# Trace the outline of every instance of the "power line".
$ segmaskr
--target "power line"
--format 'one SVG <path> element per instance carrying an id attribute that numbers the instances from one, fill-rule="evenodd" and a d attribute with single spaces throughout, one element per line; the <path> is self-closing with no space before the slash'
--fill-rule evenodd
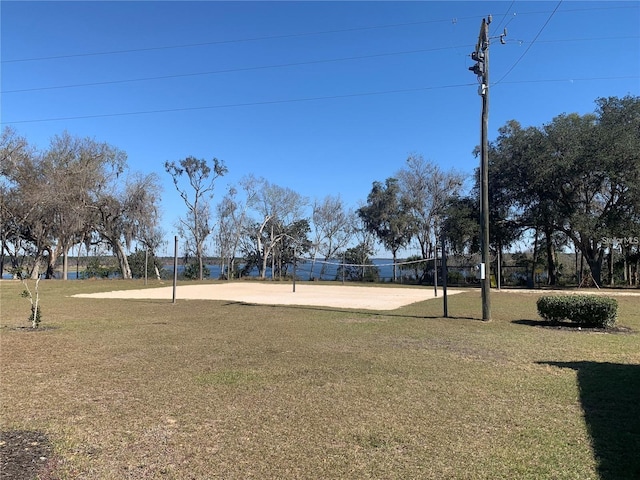
<path id="1" fill-rule="evenodd" d="M 502 14 L 502 18 L 499 23 L 496 27 L 496 30 L 500 30 L 505 19 L 515 2 L 515 0 L 512 0 L 509 6 L 505 12 L 506 13 Z M 513 18 L 513 15 L 512 18 L 507 23 L 504 28 L 506 28 Z"/>
<path id="2" fill-rule="evenodd" d="M 373 96 L 404 93 L 410 93 L 423 91 L 459 88 L 478 85 L 474 83 L 444 85 L 440 86 L 411 88 L 371 92 L 364 92 L 340 95 L 309 97 L 294 99 L 289 99 L 266 101 L 215 105 L 195 107 L 186 107 L 167 109 L 145 110 L 104 114 L 97 114 L 22 120 L 0 122 L 0 125 L 7 125 L 33 123 L 100 118 L 119 117 L 150 114 L 172 113 L 177 112 L 220 109 L 293 103 Z M 633 75 L 629 76 L 597 77 L 555 79 L 526 80 L 503 82 L 507 84 L 576 82 L 583 81 L 599 81 L 622 80 L 639 79 L 640 75 Z"/>
<path id="3" fill-rule="evenodd" d="M 640 38 L 640 35 L 631 35 L 627 36 L 620 36 L 598 37 L 576 38 L 565 39 L 545 40 L 535 40 L 539 43 L 550 43 L 573 42 L 600 41 L 617 40 L 625 40 L 636 39 Z M 527 43 L 526 41 L 522 43 Z M 528 43 L 534 43 L 533 42 Z"/>
<path id="4" fill-rule="evenodd" d="M 62 54 L 58 55 L 0 60 L 2 64 L 74 58 L 110 55 L 176 49 L 228 44 L 250 42 L 277 39 L 295 38 L 299 37 L 340 33 L 412 26 L 439 23 L 451 23 L 451 18 L 432 20 L 360 27 L 311 32 L 307 32 L 257 37 L 252 37 L 241 39 L 233 39 L 194 43 L 117 50 L 81 53 Z M 617 6 L 596 7 L 562 10 L 566 12 L 638 8 L 638 4 Z M 519 16 L 534 15 L 544 13 L 548 13 L 548 11 L 519 12 Z M 476 20 L 478 16 L 456 18 L 456 20 Z M 508 10 L 505 14 L 498 13 L 495 15 L 508 15 Z"/>
<path id="5" fill-rule="evenodd" d="M 631 75 L 627 76 L 599 77 L 577 78 L 565 78 L 551 79 L 529 80 L 507 81 L 502 83 L 507 85 L 512 84 L 540 83 L 559 83 L 583 81 L 592 81 L 615 80 L 625 80 L 640 79 L 640 75 Z"/>
<path id="6" fill-rule="evenodd" d="M 7 122 L 0 122 L 0 125 L 31 123 L 54 121 L 86 119 L 137 115 L 189 111 L 255 106 L 281 104 L 348 98 L 403 93 L 454 88 L 468 87 L 476 84 L 468 83 L 466 84 L 449 85 L 433 87 L 422 87 L 407 89 L 401 89 L 371 92 L 357 93 L 338 95 L 279 100 L 216 105 L 195 107 L 188 107 L 129 112 L 87 115 L 64 117 L 56 117 L 41 119 L 22 120 Z"/>
<path id="7" fill-rule="evenodd" d="M 129 49 L 61 55 L 17 59 L 3 60 L 0 63 L 13 63 L 71 58 L 121 54 L 162 50 L 188 48 L 206 46 L 249 42 L 266 40 L 291 38 L 338 33 L 343 33 L 387 28 L 391 28 L 420 25 L 434 23 L 451 22 L 450 18 L 445 20 L 431 20 L 393 24 L 350 28 L 291 34 L 285 34 L 269 36 L 253 37 L 242 39 L 221 40 L 215 41 L 175 45 Z M 475 18 L 477 17 L 464 17 L 463 20 Z"/>
<path id="8" fill-rule="evenodd" d="M 149 81 L 212 75 L 281 68 L 347 61 L 388 57 L 393 56 L 406 55 L 456 49 L 468 47 L 470 45 L 460 45 L 456 46 L 443 47 L 384 53 L 329 59 L 294 62 L 289 63 L 216 70 L 208 71 L 135 78 L 61 85 L 17 89 L 0 91 L 1 94 L 19 93 L 98 86 L 111 85 Z M 550 40 L 538 40 L 537 43 L 579 42 L 638 39 L 640 36 L 616 36 L 611 37 L 596 37 Z"/>
<path id="9" fill-rule="evenodd" d="M 560 0 L 545 22 L 532 41 L 528 46 L 523 53 L 515 62 L 503 76 L 496 82 L 492 85 L 497 85 L 508 76 L 529 51 L 548 24 L 562 3 L 563 0 Z"/>
<path id="10" fill-rule="evenodd" d="M 79 87 L 107 85 L 167 79 L 211 75 L 218 74 L 260 70 L 267 69 L 309 65 L 366 59 L 431 52 L 466 47 L 469 45 L 462 45 L 454 47 L 440 47 L 397 52 L 384 53 L 329 59 L 298 62 L 260 66 L 235 68 L 201 72 L 137 78 L 108 81 L 73 84 L 57 86 L 38 87 L 22 89 L 6 90 L 0 93 L 17 93 L 59 89 L 75 88 Z"/>

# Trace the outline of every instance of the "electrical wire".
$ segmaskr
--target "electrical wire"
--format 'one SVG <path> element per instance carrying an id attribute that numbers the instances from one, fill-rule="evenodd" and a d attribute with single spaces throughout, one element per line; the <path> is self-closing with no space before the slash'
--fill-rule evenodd
<path id="1" fill-rule="evenodd" d="M 496 28 L 498 30 L 500 30 L 503 23 L 506 17 L 509 13 L 515 2 L 515 0 L 512 0 L 511 3 L 505 12 L 502 16 L 502 17 Z M 507 23 L 504 28 L 508 25 L 511 20 L 511 18 Z"/>
<path id="2" fill-rule="evenodd" d="M 249 42 L 266 40 L 294 38 L 308 36 L 371 30 L 377 29 L 403 27 L 436 23 L 449 22 L 450 18 L 446 20 L 430 20 L 414 22 L 350 28 L 292 34 L 286 34 L 240 39 L 224 40 L 176 45 L 152 47 L 95 52 L 39 57 L 25 58 L 19 59 L 1 60 L 0 63 L 12 63 L 51 60 L 71 58 L 121 54 L 162 50 L 189 48 L 214 45 L 218 45 Z M 463 20 L 478 18 L 477 17 L 463 17 Z"/>
<path id="3" fill-rule="evenodd" d="M 439 23 L 447 23 L 451 21 L 450 17 L 446 19 L 432 20 L 360 27 L 311 32 L 245 38 L 175 45 L 148 47 L 106 51 L 64 54 L 58 55 L 26 58 L 6 59 L 1 59 L 0 64 L 6 64 L 24 62 L 29 62 L 64 59 L 80 57 L 86 57 L 144 52 L 163 50 L 189 48 L 206 46 L 249 42 L 278 39 L 294 38 L 308 36 L 371 30 L 388 28 L 392 28 Z M 585 8 L 564 10 L 564 12 L 588 11 L 597 10 L 608 10 L 632 8 L 638 8 L 638 4 L 630 5 Z M 548 11 L 519 12 L 519 16 L 534 15 L 544 13 L 548 13 Z M 461 20 L 473 20 L 481 17 L 476 16 L 463 17 L 456 18 L 456 21 Z M 507 15 L 500 13 L 496 13 L 496 15 Z"/>
<path id="4" fill-rule="evenodd" d="M 477 83 L 466 83 L 464 84 L 453 84 L 449 85 L 390 90 L 371 92 L 363 92 L 339 95 L 308 97 L 293 99 L 286 99 L 266 101 L 227 104 L 193 107 L 185 107 L 165 109 L 145 110 L 104 114 L 96 114 L 72 116 L 9 121 L 1 121 L 0 125 L 7 125 L 61 121 L 128 116 L 206 110 L 259 106 L 329 100 L 373 96 L 392 94 L 411 93 L 435 90 L 452 89 L 473 86 Z M 537 83 L 555 83 L 562 82 L 626 80 L 640 78 L 637 74 L 630 76 L 602 77 L 591 77 L 583 78 L 527 80 L 504 82 L 506 84 Z"/>
<path id="5" fill-rule="evenodd" d="M 457 50 L 471 45 L 463 45 L 422 49 L 347 57 L 277 64 L 216 70 L 208 71 L 135 78 L 61 85 L 48 86 L 18 89 L 0 91 L 0 94 L 10 94 L 87 87 L 111 85 L 140 82 L 212 75 L 253 71 L 330 63 L 397 56 L 448 50 Z M 618 37 L 580 38 L 552 40 L 538 40 L 539 43 L 580 42 L 618 40 L 639 39 L 640 36 L 620 36 Z"/>
<path id="6" fill-rule="evenodd" d="M 559 0 L 559 1 L 555 8 L 545 22 L 532 41 L 528 46 L 523 53 L 507 71 L 497 82 L 493 83 L 493 86 L 500 84 L 515 68 L 519 63 L 526 55 L 531 48 L 535 43 L 538 38 L 549 23 L 561 5 L 563 0 Z"/>
<path id="7" fill-rule="evenodd" d="M 278 100 L 217 105 L 194 107 L 188 107 L 117 113 L 87 115 L 64 117 L 56 117 L 41 119 L 22 120 L 6 122 L 0 122 L 0 125 L 46 122 L 51 121 L 76 120 L 81 119 L 99 118 L 151 114 L 216 109 L 255 106 L 294 103 L 313 101 L 339 99 L 402 93 L 408 93 L 422 91 L 447 89 L 472 86 L 475 83 L 469 83 L 465 84 L 449 85 L 433 87 L 422 87 L 407 89 L 401 89 L 371 92 L 357 93 L 337 95 Z"/>
<path id="8" fill-rule="evenodd" d="M 536 79 L 527 80 L 509 81 L 503 82 L 503 85 L 519 84 L 536 83 L 558 83 L 583 81 L 626 80 L 640 79 L 640 75 L 629 75 L 627 76 L 601 77 L 575 78 L 547 79 L 534 80 Z"/>
<path id="9" fill-rule="evenodd" d="M 468 45 L 453 47 L 440 47 L 425 49 L 419 49 L 406 51 L 374 54 L 339 58 L 298 62 L 260 66 L 235 68 L 201 72 L 137 78 L 108 81 L 83 83 L 55 86 L 38 87 L 0 91 L 1 94 L 30 92 L 48 90 L 107 85 L 179 78 L 212 75 L 219 74 L 251 71 L 268 69 L 310 65 L 367 59 L 432 52 L 464 47 L 470 46 Z"/>

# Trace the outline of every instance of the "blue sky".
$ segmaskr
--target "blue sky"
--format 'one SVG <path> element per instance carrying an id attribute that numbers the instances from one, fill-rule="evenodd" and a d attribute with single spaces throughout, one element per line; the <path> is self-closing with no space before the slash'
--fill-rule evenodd
<path id="1" fill-rule="evenodd" d="M 162 207 L 164 228 L 171 239 L 177 217 L 185 212 L 162 163 L 190 156 L 224 159 L 230 173 L 217 182 L 215 202 L 244 175 L 253 174 L 314 199 L 339 194 L 351 208 L 365 200 L 372 183 L 394 175 L 410 153 L 418 153 L 444 167 L 471 174 L 479 162 L 471 153 L 479 141 L 481 103 L 475 77 L 468 69 L 482 18 L 492 13 L 491 36 L 497 36 L 507 27 L 506 45 L 493 38 L 490 49 L 490 140 L 510 118 L 539 127 L 561 113 L 593 113 L 597 97 L 640 95 L 640 2 L 479 2 L 5 2 L 1 3 L 1 126 L 11 125 L 37 147 L 46 148 L 52 136 L 63 132 L 107 142 L 127 152 L 131 171 L 158 172 L 164 186 Z"/>

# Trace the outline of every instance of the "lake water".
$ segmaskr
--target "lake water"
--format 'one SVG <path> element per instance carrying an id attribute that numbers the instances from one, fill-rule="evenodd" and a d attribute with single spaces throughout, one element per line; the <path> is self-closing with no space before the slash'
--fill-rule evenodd
<path id="1" fill-rule="evenodd" d="M 339 260 L 331 260 L 326 262 L 322 261 L 317 261 L 314 266 L 310 261 L 306 261 L 297 265 L 296 270 L 296 277 L 300 280 L 320 279 L 320 274 L 323 264 L 327 264 L 322 276 L 322 280 L 341 280 L 341 278 L 336 278 L 340 264 Z M 378 267 L 379 273 L 381 280 L 390 280 L 393 276 L 393 263 L 391 259 L 372 259 L 374 266 Z M 209 278 L 214 279 L 220 278 L 221 270 L 219 265 L 211 264 L 206 266 L 208 267 L 210 274 Z M 68 280 L 78 279 L 78 275 L 75 268 L 71 267 L 68 273 Z M 167 265 L 163 268 L 171 278 L 173 270 L 173 265 Z M 258 271 L 255 267 L 250 273 L 250 277 L 258 277 Z M 11 279 L 12 277 L 9 273 L 4 273 L 2 279 Z M 184 270 L 184 266 L 178 265 L 178 272 L 179 276 Z M 288 275 L 293 274 L 293 267 L 290 265 L 287 271 Z M 271 278 L 271 269 L 267 267 L 267 278 Z M 398 276 L 401 272 L 398 268 Z M 80 278 L 82 278 L 82 272 L 80 272 Z"/>
<path id="2" fill-rule="evenodd" d="M 296 278 L 304 281 L 313 278 L 320 279 L 320 271 L 325 263 L 325 269 L 322 275 L 322 280 L 341 280 L 341 278 L 336 278 L 340 264 L 338 260 L 334 261 L 317 261 L 314 266 L 311 261 L 300 263 L 296 266 Z M 393 276 L 393 263 L 391 259 L 375 259 L 371 261 L 378 268 L 381 279 L 390 280 Z M 221 273 L 221 269 L 219 265 L 206 265 L 210 273 L 209 278 L 216 279 L 220 278 Z M 257 267 L 249 272 L 249 277 L 258 277 L 259 273 Z M 293 273 L 293 268 L 290 264 L 286 272 L 290 277 Z M 267 266 L 266 277 L 271 279 L 271 268 Z M 178 266 L 178 275 L 184 271 L 184 266 Z M 172 273 L 173 266 L 169 266 L 164 269 Z"/>

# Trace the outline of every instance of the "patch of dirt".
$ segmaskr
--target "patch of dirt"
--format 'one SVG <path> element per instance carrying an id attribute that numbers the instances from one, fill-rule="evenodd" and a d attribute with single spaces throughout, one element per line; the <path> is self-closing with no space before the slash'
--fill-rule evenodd
<path id="1" fill-rule="evenodd" d="M 36 328 L 32 328 L 31 326 L 12 326 L 4 325 L 0 327 L 0 329 L 4 329 L 8 330 L 26 332 L 39 332 L 44 331 L 55 330 L 60 327 L 54 326 L 40 326 Z"/>
<path id="2" fill-rule="evenodd" d="M 37 478 L 44 480 L 54 480 L 58 478 L 54 472 L 56 464 L 51 445 L 46 434 L 36 431 L 13 430 L 9 431 L 0 431 L 0 480 L 30 480 Z"/>

